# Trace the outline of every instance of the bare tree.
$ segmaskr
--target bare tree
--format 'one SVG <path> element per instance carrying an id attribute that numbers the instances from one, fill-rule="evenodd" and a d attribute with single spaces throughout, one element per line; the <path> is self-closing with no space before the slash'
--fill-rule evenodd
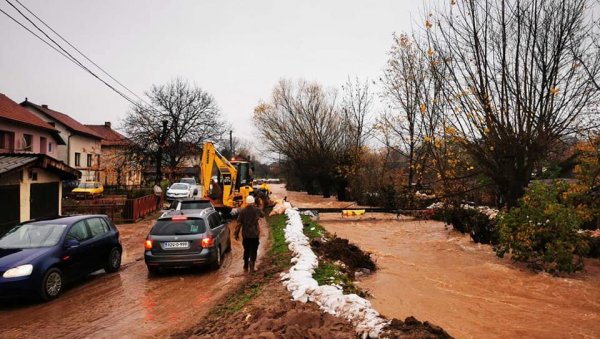
<path id="1" fill-rule="evenodd" d="M 134 106 L 124 120 L 124 130 L 130 140 L 136 143 L 135 152 L 155 161 L 158 169 L 164 163 L 173 170 L 178 167 L 182 160 L 192 152 L 200 147 L 202 142 L 207 139 L 219 140 L 224 132 L 226 126 L 221 117 L 220 111 L 213 97 L 202 89 L 181 79 L 176 79 L 164 85 L 154 85 L 146 95 L 150 102 L 151 106 Z"/>
<path id="2" fill-rule="evenodd" d="M 467 0 L 450 3 L 440 11 L 439 18 L 427 17 L 426 25 L 431 52 L 436 54 L 436 62 L 444 64 L 446 73 L 439 77 L 444 80 L 445 97 L 452 115 L 451 123 L 458 134 L 459 140 L 484 174 L 494 181 L 505 204 L 513 207 L 528 183 L 535 165 L 545 157 L 551 145 L 561 138 L 585 130 L 596 113 L 593 105 L 597 103 L 599 92 L 589 78 L 598 76 L 584 71 L 580 65 L 580 56 L 586 54 L 589 72 L 598 72 L 598 58 L 585 52 L 594 48 L 587 32 L 589 25 L 586 15 L 588 0 L 558 0 L 552 1 L 530 0 Z"/>
<path id="3" fill-rule="evenodd" d="M 300 81 L 293 83 L 287 80 L 281 80 L 274 89 L 270 103 L 262 103 L 255 108 L 253 120 L 270 151 L 281 154 L 287 163 L 287 167 L 309 193 L 316 193 L 318 187 L 325 196 L 329 196 L 335 185 L 336 153 L 339 149 L 339 143 L 344 140 L 343 135 L 345 127 L 343 117 L 339 112 L 336 106 L 337 95 L 335 91 L 325 91 L 319 84 Z"/>

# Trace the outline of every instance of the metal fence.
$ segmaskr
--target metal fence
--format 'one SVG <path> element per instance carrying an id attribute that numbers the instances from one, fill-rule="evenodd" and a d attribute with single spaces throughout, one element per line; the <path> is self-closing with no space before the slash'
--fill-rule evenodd
<path id="1" fill-rule="evenodd" d="M 156 203 L 156 197 L 153 195 L 148 195 L 143 197 L 128 199 L 124 197 L 120 197 L 100 199 L 63 203 L 62 208 L 61 215 L 90 214 L 104 214 L 110 217 L 113 222 L 118 223 L 125 223 L 134 222 L 159 209 Z M 162 206 L 162 202 L 158 206 Z"/>

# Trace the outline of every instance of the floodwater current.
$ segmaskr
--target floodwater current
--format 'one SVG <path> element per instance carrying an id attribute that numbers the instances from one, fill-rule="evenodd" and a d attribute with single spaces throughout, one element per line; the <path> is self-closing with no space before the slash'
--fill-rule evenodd
<path id="1" fill-rule="evenodd" d="M 600 259 L 586 260 L 586 271 L 560 278 L 531 272 L 525 267 L 497 257 L 490 246 L 473 243 L 469 237 L 454 231 L 443 223 L 432 221 L 417 221 L 407 218 L 398 218 L 392 214 L 369 214 L 359 217 L 343 217 L 339 214 L 321 214 L 319 223 L 329 231 L 349 240 L 363 249 L 372 253 L 380 270 L 358 281 L 361 287 L 370 291 L 373 307 L 386 317 L 403 319 L 411 315 L 422 321 L 428 321 L 442 327 L 453 336 L 460 338 L 600 338 Z M 295 207 L 345 207 L 352 204 L 296 192 L 286 192 L 282 187 L 273 189 L 279 195 L 286 195 Z"/>
<path id="2" fill-rule="evenodd" d="M 442 327 L 450 334 L 458 338 L 600 338 L 600 260 L 586 260 L 586 272 L 563 277 L 532 273 L 524 267 L 496 257 L 490 246 L 474 244 L 468 237 L 454 231 L 440 222 L 397 219 L 395 215 L 376 214 L 359 217 L 343 217 L 331 214 L 321 214 L 320 223 L 330 232 L 347 239 L 373 254 L 380 270 L 358 282 L 360 286 L 370 291 L 373 296 L 371 303 L 384 316 L 402 319 L 411 315 L 422 321 L 426 320 Z"/>

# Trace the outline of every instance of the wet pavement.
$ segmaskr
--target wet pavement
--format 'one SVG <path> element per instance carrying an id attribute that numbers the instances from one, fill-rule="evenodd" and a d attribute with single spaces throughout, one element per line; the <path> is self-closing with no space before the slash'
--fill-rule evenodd
<path id="1" fill-rule="evenodd" d="M 118 273 L 109 274 L 100 271 L 68 288 L 58 299 L 47 303 L 27 302 L 19 300 L 3 301 L 0 305 L 0 338 L 38 338 L 55 337 L 78 338 L 164 337 L 184 330 L 198 323 L 201 319 L 218 301 L 228 291 L 235 288 L 243 279 L 241 242 L 232 239 L 232 251 L 226 254 L 221 268 L 216 272 L 209 269 L 174 269 L 154 277 L 149 277 L 143 258 L 145 237 L 154 220 L 149 219 L 138 223 L 118 226 L 124 248 L 122 268 Z M 259 259 L 262 255 L 268 240 L 268 229 L 261 220 L 261 245 L 259 249 Z M 234 223 L 230 223 L 230 230 L 234 229 Z"/>
<path id="2" fill-rule="evenodd" d="M 443 223 L 430 221 L 397 220 L 394 214 L 368 214 L 362 217 L 342 217 L 336 214 L 321 214 L 319 222 L 329 231 L 358 245 L 364 250 L 372 252 L 380 269 L 376 273 L 361 280 L 358 284 L 372 293 L 371 301 L 376 309 L 385 316 L 403 319 L 411 315 L 421 320 L 427 320 L 444 328 L 449 334 L 459 338 L 600 338 L 600 260 L 586 260 L 586 271 L 566 277 L 555 277 L 545 274 L 536 274 L 505 259 L 497 258 L 490 246 L 474 244 L 468 237 L 447 229 Z"/>

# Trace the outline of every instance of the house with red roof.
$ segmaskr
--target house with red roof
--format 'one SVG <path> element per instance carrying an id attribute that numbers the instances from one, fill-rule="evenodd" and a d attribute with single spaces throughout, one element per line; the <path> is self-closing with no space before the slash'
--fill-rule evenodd
<path id="1" fill-rule="evenodd" d="M 57 146 L 57 158 L 63 161 L 72 167 L 82 172 L 81 181 L 100 181 L 101 152 L 101 145 L 102 137 L 93 130 L 82 124 L 68 115 L 50 108 L 46 105 L 38 105 L 26 99 L 20 105 L 42 120 L 53 126 L 58 131 L 66 144 Z"/>
<path id="2" fill-rule="evenodd" d="M 133 186 L 141 184 L 142 174 L 141 167 L 138 162 L 133 160 L 129 151 L 132 143 L 127 138 L 112 128 L 111 122 L 106 122 L 102 125 L 84 125 L 102 137 L 101 146 L 100 182 L 108 186 Z"/>
<path id="3" fill-rule="evenodd" d="M 58 159 L 58 147 L 64 147 L 66 143 L 59 130 L 4 95 L 0 93 L 0 196 L 3 200 L 0 204 L 0 235 L 18 223 L 31 219 L 60 215 L 62 195 L 62 182 L 66 180 L 77 180 L 81 173 Z"/>

